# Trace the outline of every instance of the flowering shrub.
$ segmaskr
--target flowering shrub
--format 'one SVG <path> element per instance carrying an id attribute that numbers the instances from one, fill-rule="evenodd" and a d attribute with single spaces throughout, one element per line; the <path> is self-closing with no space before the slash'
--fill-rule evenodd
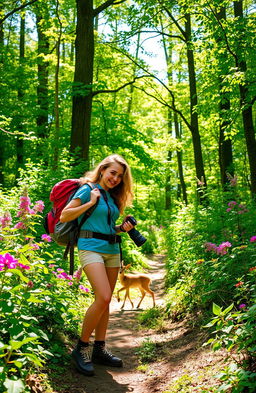
<path id="1" fill-rule="evenodd" d="M 215 315 L 210 323 L 205 327 L 209 328 L 214 327 L 215 329 L 213 332 L 214 338 L 209 339 L 207 343 L 212 345 L 213 350 L 217 350 L 220 348 L 227 348 L 227 357 L 233 360 L 221 373 L 216 376 L 223 382 L 217 392 L 222 392 L 231 391 L 235 393 L 244 392 L 244 391 L 254 393 L 256 389 L 256 374 L 255 370 L 256 362 L 256 355 L 255 351 L 256 343 L 256 331 L 255 327 L 256 321 L 256 306 L 255 304 L 248 307 L 244 304 L 239 305 L 239 310 L 234 310 L 234 304 L 232 304 L 224 310 L 216 304 L 213 304 L 213 312 Z"/>
<path id="2" fill-rule="evenodd" d="M 40 215 L 43 211 L 45 204 L 41 201 L 36 201 L 33 206 L 26 192 L 20 199 L 17 213 L 14 218 L 9 212 L 4 212 L 0 218 L 0 327 L 0 391 L 17 393 L 25 391 L 25 381 L 30 368 L 42 366 L 46 359 L 56 355 L 52 353 L 52 341 L 55 340 L 56 331 L 74 331 L 73 325 L 79 323 L 75 303 L 80 304 L 82 299 L 89 295 L 89 289 L 84 286 L 79 288 L 76 275 L 72 276 L 68 275 L 62 267 L 57 265 L 61 262 L 58 253 L 52 254 L 49 250 L 51 239 L 47 234 L 38 235 L 35 229 L 41 219 Z"/>

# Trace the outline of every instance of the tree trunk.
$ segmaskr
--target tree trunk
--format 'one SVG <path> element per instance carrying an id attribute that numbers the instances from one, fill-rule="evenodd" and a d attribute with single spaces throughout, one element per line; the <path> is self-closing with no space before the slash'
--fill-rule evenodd
<path id="1" fill-rule="evenodd" d="M 58 11 L 59 5 L 58 1 L 57 4 L 56 11 L 60 27 L 59 35 L 57 40 L 56 47 L 56 55 L 55 80 L 55 84 L 54 105 L 54 112 L 55 122 L 54 139 L 53 160 L 53 169 L 57 169 L 58 167 L 59 151 L 59 140 L 60 132 L 59 111 L 59 80 L 60 58 L 60 50 L 61 44 L 62 30 L 62 26 Z"/>
<path id="2" fill-rule="evenodd" d="M 178 150 L 176 151 L 177 155 L 178 169 L 180 183 L 182 195 L 182 198 L 186 205 L 188 204 L 187 196 L 186 185 L 184 178 L 182 160 L 182 151 Z M 177 140 L 181 140 L 181 124 L 178 123 L 178 118 L 177 113 L 174 113 L 174 119 L 175 131 L 175 135 Z"/>
<path id="3" fill-rule="evenodd" d="M 5 143 L 5 139 L 2 131 L 0 129 L 0 147 L 1 145 L 0 154 L 0 185 L 4 185 L 4 159 Z M 3 64 L 4 62 L 4 35 L 3 24 L 1 24 L 0 27 L 0 63 Z M 4 9 L 3 5 L 0 5 L 0 12 L 3 13 Z"/>
<path id="4" fill-rule="evenodd" d="M 253 122 L 252 104 L 250 101 L 248 91 L 248 84 L 239 84 L 240 96 L 240 103 L 242 110 L 242 117 L 246 143 L 249 163 L 250 170 L 251 184 L 251 192 L 254 199 L 256 196 L 256 145 L 255 132 Z M 243 36 L 245 33 L 243 30 L 238 43 L 236 57 L 236 65 L 239 71 L 246 74 L 247 66 L 246 61 L 244 56 L 244 49 Z M 239 0 L 234 2 L 234 14 L 236 18 L 240 18 L 242 21 L 243 15 L 243 0 Z"/>
<path id="5" fill-rule="evenodd" d="M 25 55 L 25 12 L 22 12 L 20 22 L 20 38 L 19 61 L 19 65 L 22 71 L 23 71 Z M 23 138 L 19 136 L 18 135 L 16 144 L 17 150 L 16 174 L 16 177 L 18 177 L 18 171 L 21 166 L 22 166 L 24 159 L 24 150 L 23 152 L 24 147 Z M 17 117 L 17 128 L 20 132 L 24 132 L 23 125 L 23 119 L 22 110 L 19 115 Z M 20 108 L 22 108 L 22 104 L 24 96 L 24 91 L 21 85 L 19 85 L 18 92 L 18 100 L 20 103 Z M 20 84 L 23 80 L 24 80 L 22 76 Z M 19 73 L 22 75 L 23 73 L 24 72 Z"/>
<path id="6" fill-rule="evenodd" d="M 137 65 L 136 65 L 138 58 L 140 46 L 140 33 L 138 33 L 136 48 L 135 58 L 136 62 L 135 64 L 134 62 L 133 73 L 133 77 L 134 79 L 136 75 Z M 130 115 L 132 109 L 133 97 L 134 88 L 134 84 L 131 84 L 130 87 L 130 94 L 128 98 L 128 102 L 127 111 L 128 115 Z"/>
<path id="7" fill-rule="evenodd" d="M 189 76 L 190 100 L 190 107 L 191 129 L 193 146 L 194 154 L 194 159 L 196 172 L 196 176 L 199 181 L 198 183 L 199 195 L 200 202 L 204 202 L 202 201 L 205 200 L 204 191 L 207 186 L 204 168 L 202 152 L 201 144 L 201 140 L 199 130 L 197 108 L 197 97 L 196 78 L 195 69 L 194 54 L 191 41 L 191 18 L 190 14 L 185 14 L 185 30 L 187 49 L 188 70 Z"/>
<path id="8" fill-rule="evenodd" d="M 38 79 L 37 94 L 38 112 L 36 120 L 37 126 L 37 134 L 40 139 L 44 139 L 49 136 L 48 123 L 49 104 L 48 97 L 48 86 L 49 66 L 49 62 L 44 60 L 44 56 L 49 54 L 49 41 L 48 37 L 44 34 L 44 30 L 42 24 L 43 18 L 39 11 L 39 8 L 37 8 L 36 19 L 37 30 L 38 36 Z"/>
<path id="9" fill-rule="evenodd" d="M 233 159 L 232 146 L 232 142 L 230 138 L 225 138 L 225 131 L 231 122 L 228 118 L 227 114 L 229 113 L 230 109 L 230 100 L 227 93 L 223 92 L 223 83 L 226 76 L 225 70 L 219 78 L 219 93 L 220 97 L 219 110 L 220 121 L 219 134 L 219 161 L 221 180 L 221 184 L 224 191 L 227 191 L 227 185 L 229 181 L 227 174 L 228 172 L 232 177 L 234 174 Z M 225 7 L 221 7 L 219 12 L 217 13 L 217 17 L 219 21 L 226 20 L 226 11 Z M 224 55 L 221 50 L 218 56 L 220 66 L 226 62 L 226 52 Z M 216 39 L 217 43 L 221 45 L 222 41 L 222 36 Z"/>
<path id="10" fill-rule="evenodd" d="M 92 105 L 92 91 L 93 73 L 94 51 L 94 25 L 93 0 L 77 0 L 77 17 L 76 38 L 75 45 L 76 49 L 75 60 L 75 69 L 74 80 L 72 114 L 71 148 L 71 152 L 76 153 L 78 159 L 82 159 L 88 166 L 89 154 L 89 143 Z"/>

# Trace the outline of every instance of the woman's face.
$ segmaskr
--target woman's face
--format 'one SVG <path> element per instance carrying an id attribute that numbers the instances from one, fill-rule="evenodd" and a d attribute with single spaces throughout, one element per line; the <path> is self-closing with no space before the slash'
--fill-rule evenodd
<path id="1" fill-rule="evenodd" d="M 110 164 L 110 166 L 102 170 L 101 174 L 102 176 L 99 183 L 103 189 L 107 190 L 112 189 L 118 185 L 122 180 L 124 172 L 124 170 L 123 166 L 118 163 L 114 162 L 115 163 Z"/>

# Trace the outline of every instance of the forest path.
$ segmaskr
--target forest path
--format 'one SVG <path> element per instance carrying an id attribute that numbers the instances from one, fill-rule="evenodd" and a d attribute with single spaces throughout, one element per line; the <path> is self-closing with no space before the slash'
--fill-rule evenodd
<path id="1" fill-rule="evenodd" d="M 120 310 L 121 304 L 117 302 L 115 293 L 111 305 L 111 313 L 107 341 L 107 345 L 111 352 L 123 359 L 124 368 L 110 368 L 103 366 L 95 365 L 95 374 L 92 378 L 84 376 L 76 371 L 72 366 L 55 380 L 59 387 L 54 393 L 140 393 L 165 392 L 172 383 L 180 377 L 185 380 L 187 388 L 186 392 L 202 392 L 205 384 L 214 384 L 212 377 L 212 371 L 216 364 L 222 363 L 222 354 L 211 352 L 201 345 L 205 339 L 201 330 L 189 328 L 187 321 L 173 322 L 168 321 L 163 329 L 156 331 L 152 329 L 146 330 L 138 329 L 138 322 L 136 317 L 141 310 L 152 307 L 152 298 L 147 294 L 143 301 L 140 310 L 132 309 L 129 300 L 126 301 L 124 310 Z M 147 261 L 150 268 L 148 273 L 152 279 L 151 288 L 155 291 L 157 307 L 163 305 L 165 271 L 163 255 L 156 255 Z M 139 363 L 136 351 L 147 338 L 156 343 L 157 353 L 155 362 L 148 363 L 148 367 L 143 370 L 138 369 Z M 141 297 L 133 299 L 135 306 Z"/>

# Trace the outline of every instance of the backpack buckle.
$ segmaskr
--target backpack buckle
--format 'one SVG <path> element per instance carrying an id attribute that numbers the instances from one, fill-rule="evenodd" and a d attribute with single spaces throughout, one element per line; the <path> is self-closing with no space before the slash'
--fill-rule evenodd
<path id="1" fill-rule="evenodd" d="M 120 239 L 121 240 L 119 235 L 109 235 L 109 240 L 107 241 L 111 244 L 120 243 Z"/>

